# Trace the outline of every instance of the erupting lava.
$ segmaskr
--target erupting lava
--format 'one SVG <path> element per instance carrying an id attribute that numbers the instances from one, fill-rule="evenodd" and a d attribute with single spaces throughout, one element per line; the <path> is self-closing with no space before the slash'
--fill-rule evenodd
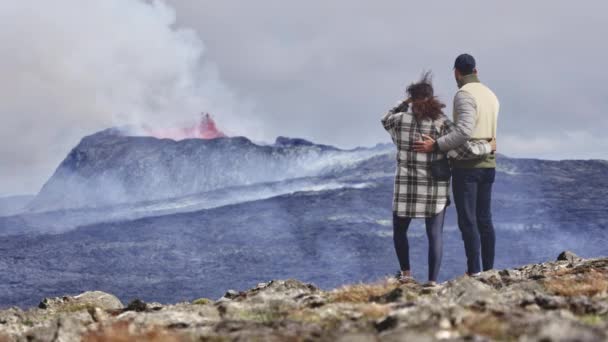
<path id="1" fill-rule="evenodd" d="M 179 140 L 196 138 L 201 139 L 212 139 L 222 137 L 226 137 L 226 135 L 218 129 L 215 122 L 208 113 L 202 113 L 201 118 L 199 123 L 191 127 L 169 128 L 160 129 L 156 128 L 144 127 L 144 130 L 151 136 L 158 138 L 167 138 L 175 140 Z"/>

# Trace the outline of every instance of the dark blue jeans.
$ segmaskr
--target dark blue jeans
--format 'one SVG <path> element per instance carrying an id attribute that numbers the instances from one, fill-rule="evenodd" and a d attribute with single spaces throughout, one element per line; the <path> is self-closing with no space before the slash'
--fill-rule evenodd
<path id="1" fill-rule="evenodd" d="M 442 260 L 443 252 L 443 229 L 445 214 L 445 209 L 439 213 L 432 217 L 427 217 L 425 220 L 427 237 L 429 246 L 428 253 L 428 277 L 429 281 L 437 281 L 439 271 Z M 410 271 L 409 244 L 407 236 L 407 232 L 412 219 L 408 217 L 400 217 L 393 212 L 393 236 L 394 244 L 400 267 L 402 271 Z"/>
<path id="2" fill-rule="evenodd" d="M 494 265 L 495 245 L 495 233 L 492 221 L 491 206 L 491 198 L 492 188 L 495 178 L 495 168 L 476 169 L 454 168 L 452 176 L 454 202 L 458 213 L 458 223 L 464 244 L 467 261 L 467 273 L 480 273 L 483 264 L 483 271 L 492 269 Z"/>

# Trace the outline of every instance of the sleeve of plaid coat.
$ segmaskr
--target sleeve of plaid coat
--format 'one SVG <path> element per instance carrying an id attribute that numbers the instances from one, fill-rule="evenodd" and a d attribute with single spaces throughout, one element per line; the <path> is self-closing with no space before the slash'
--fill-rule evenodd
<path id="1" fill-rule="evenodd" d="M 390 110 L 381 118 L 381 122 L 383 126 L 391 136 L 395 142 L 396 137 L 396 133 L 395 131 L 397 126 L 398 114 L 403 111 L 407 111 L 407 105 L 403 101 L 399 101 L 394 108 Z"/>
<path id="2" fill-rule="evenodd" d="M 485 140 L 468 140 L 463 144 L 447 152 L 447 156 L 452 159 L 461 160 L 477 159 L 491 153 L 492 152 L 492 148 L 489 142 Z M 444 123 L 442 136 L 448 135 L 452 132 L 457 129 L 456 124 L 449 120 L 445 120 Z"/>

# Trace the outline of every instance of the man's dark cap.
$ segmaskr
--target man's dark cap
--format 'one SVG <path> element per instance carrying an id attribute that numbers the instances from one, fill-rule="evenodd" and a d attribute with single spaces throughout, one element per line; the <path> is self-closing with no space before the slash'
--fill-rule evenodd
<path id="1" fill-rule="evenodd" d="M 476 66 L 476 62 L 473 56 L 470 55 L 465 53 L 466 54 L 462 54 L 457 57 L 454 64 L 454 68 L 463 73 L 467 74 L 473 72 Z"/>

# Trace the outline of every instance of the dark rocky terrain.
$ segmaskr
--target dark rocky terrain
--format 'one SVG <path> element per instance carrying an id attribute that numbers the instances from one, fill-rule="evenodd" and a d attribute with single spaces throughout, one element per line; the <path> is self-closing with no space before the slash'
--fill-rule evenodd
<path id="1" fill-rule="evenodd" d="M 311 151 L 332 154 L 311 175 L 270 182 L 233 186 L 176 197 L 106 206 L 26 213 L 0 218 L 0 308 L 35 305 L 39 297 L 52 297 L 95 289 L 115 294 L 123 302 L 137 296 L 146 301 L 169 303 L 191 300 L 199 296 L 218 297 L 227 288 L 244 288 L 269 279 L 296 278 L 328 290 L 346 283 L 375 281 L 398 269 L 393 247 L 390 208 L 393 184 L 394 158 L 389 146 L 344 151 L 295 139 L 282 138 L 272 147 L 246 143 L 254 150 L 282 148 L 284 154 L 295 158 L 294 165 Z M 587 258 L 608 255 L 608 163 L 604 161 L 549 161 L 500 157 L 494 194 L 494 218 L 498 236 L 496 268 L 509 268 L 547 260 L 564 249 L 570 249 Z M 465 268 L 463 248 L 453 206 L 448 211 L 444 235 L 444 258 L 440 275 L 442 281 L 462 276 Z M 427 244 L 421 221 L 416 221 L 409 232 L 414 276 L 425 279 Z M 216 175 L 222 174 L 221 167 L 234 167 L 230 158 L 218 158 Z M 224 140 L 215 143 L 240 147 L 236 141 Z M 165 144 L 153 139 L 152 144 Z M 137 146 L 142 140 L 131 141 Z"/>
<path id="2" fill-rule="evenodd" d="M 278 280 L 262 283 L 246 291 L 229 290 L 218 300 L 203 298 L 175 304 L 148 303 L 133 299 L 126 307 L 116 296 L 102 292 L 87 292 L 79 295 L 43 299 L 37 307 L 24 310 L 13 308 L 0 311 L 0 341 L 386 341 L 482 341 L 486 340 L 525 341 L 604 341 L 608 339 L 608 259 L 582 259 L 571 253 L 563 252 L 556 261 L 529 265 L 512 269 L 487 271 L 477 278 L 462 276 L 431 288 L 413 282 L 402 285 L 390 277 L 373 283 L 359 283 L 325 291 L 313 285 L 295 280 Z"/>

